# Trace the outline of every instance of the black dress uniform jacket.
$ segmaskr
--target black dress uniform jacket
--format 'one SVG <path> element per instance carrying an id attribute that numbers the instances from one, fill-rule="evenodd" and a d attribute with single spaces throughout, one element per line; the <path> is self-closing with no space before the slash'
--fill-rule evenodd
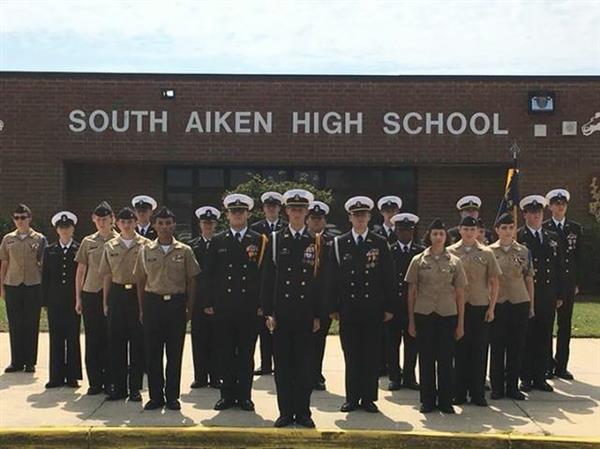
<path id="1" fill-rule="evenodd" d="M 154 240 L 157 238 L 157 234 L 152 225 L 150 225 L 147 229 L 145 233 L 142 233 L 140 226 L 136 226 L 136 232 L 146 238 L 150 240 Z"/>
<path id="2" fill-rule="evenodd" d="M 397 241 L 397 237 L 394 231 L 392 230 L 389 235 L 387 234 L 383 224 L 381 225 L 375 226 L 373 229 L 373 233 L 385 238 L 388 242 L 390 245 Z"/>
<path id="3" fill-rule="evenodd" d="M 50 382 L 59 382 L 82 379 L 82 371 L 80 341 L 80 317 L 75 310 L 75 278 L 77 265 L 74 259 L 79 247 L 79 242 L 73 241 L 65 253 L 59 242 L 55 242 L 45 249 L 42 270 L 42 306 L 47 306 L 50 336 Z"/>
<path id="4" fill-rule="evenodd" d="M 385 311 L 392 313 L 398 297 L 398 291 L 393 259 L 387 241 L 382 237 L 369 230 L 362 248 L 358 248 L 351 231 L 335 238 L 330 250 L 328 283 L 330 291 L 329 296 L 329 313 L 340 313 L 340 319 L 345 321 L 372 322 L 381 322 Z"/>
<path id="5" fill-rule="evenodd" d="M 557 234 L 542 228 L 540 232 L 542 236 L 542 244 L 526 226 L 519 228 L 517 235 L 517 241 L 527 246 L 531 253 L 534 270 L 534 303 L 535 315 L 529 324 L 527 342 L 527 356 L 524 357 L 522 378 L 526 381 L 543 382 L 548 363 L 552 355 L 552 329 L 557 300 L 563 300 L 565 296 L 564 267 L 564 250 Z"/>
<path id="6" fill-rule="evenodd" d="M 289 224 L 284 220 L 280 218 L 276 222 L 274 230 L 272 230 L 267 220 L 265 219 L 260 220 L 252 224 L 250 227 L 253 231 L 270 236 L 272 232 L 278 231 Z"/>

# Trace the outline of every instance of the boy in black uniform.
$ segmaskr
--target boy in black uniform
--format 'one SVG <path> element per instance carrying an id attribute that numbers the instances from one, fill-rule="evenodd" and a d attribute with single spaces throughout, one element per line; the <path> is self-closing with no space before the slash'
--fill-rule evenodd
<path id="1" fill-rule="evenodd" d="M 259 274 L 266 243 L 267 237 L 249 229 L 247 223 L 249 212 L 253 206 L 253 200 L 246 195 L 234 193 L 226 196 L 223 203 L 226 210 L 230 228 L 214 237 L 211 241 L 205 259 L 205 268 L 206 294 L 200 298 L 205 313 L 214 316 L 219 343 L 219 369 L 222 378 L 221 397 L 214 406 L 214 410 L 223 410 L 239 405 L 242 410 L 254 411 L 255 406 L 251 399 L 254 363 L 254 351 L 258 332 L 257 322 L 260 306 L 259 294 L 260 278 Z"/>
<path id="2" fill-rule="evenodd" d="M 218 372 L 216 329 L 213 316 L 206 314 L 201 306 L 201 296 L 207 293 L 205 289 L 206 281 L 202 270 L 197 282 L 198 292 L 192 316 L 191 325 L 192 348 L 194 371 L 194 382 L 190 385 L 193 389 L 205 387 L 209 385 L 213 388 L 220 388 L 221 384 Z M 199 221 L 200 235 L 190 243 L 200 267 L 204 270 L 206 254 L 214 234 L 218 220 L 221 214 L 216 208 L 209 206 L 204 206 L 196 209 L 195 214 Z"/>
<path id="3" fill-rule="evenodd" d="M 526 224 L 517 231 L 517 241 L 527 246 L 530 251 L 533 261 L 534 273 L 534 310 L 535 316 L 529 320 L 526 351 L 522 366 L 522 378 L 521 390 L 527 392 L 533 389 L 550 392 L 554 389 L 546 382 L 545 374 L 552 350 L 552 332 L 555 310 L 562 306 L 564 295 L 563 275 L 564 271 L 564 261 L 563 250 L 558 236 L 553 232 L 542 228 L 543 214 L 545 203 L 545 197 L 538 195 L 529 195 L 521 200 L 520 207 L 523 211 Z"/>
<path id="4" fill-rule="evenodd" d="M 331 320 L 325 307 L 324 306 L 320 318 L 320 329 L 315 333 L 314 364 L 314 382 L 313 389 L 320 391 L 326 390 L 326 380 L 322 372 L 326 342 L 331 324 Z M 322 251 L 325 255 L 328 249 L 331 245 L 332 239 L 327 233 L 325 227 L 327 222 L 326 218 L 329 212 L 329 206 L 321 201 L 313 201 L 309 204 L 307 220 L 306 220 L 309 232 L 312 236 L 321 235 L 322 247 Z"/>
<path id="5" fill-rule="evenodd" d="M 557 377 L 573 381 L 573 376 L 567 368 L 570 350 L 569 350 L 572 327 L 572 319 L 575 296 L 578 292 L 578 270 L 582 263 L 581 255 L 583 228 L 579 223 L 566 218 L 567 207 L 571 196 L 566 189 L 553 189 L 546 196 L 548 206 L 552 213 L 552 217 L 543 223 L 543 227 L 557 234 L 565 251 L 564 269 L 565 295 L 562 306 L 556 310 L 557 329 L 556 349 L 553 364 L 554 373 Z"/>
<path id="6" fill-rule="evenodd" d="M 274 232 L 278 231 L 288 224 L 286 221 L 280 218 L 280 214 L 283 200 L 283 196 L 277 192 L 268 191 L 261 195 L 261 199 L 263 211 L 265 218 L 254 223 L 249 227 L 254 231 L 269 236 Z M 261 362 L 260 367 L 253 373 L 256 375 L 268 375 L 273 373 L 272 365 L 273 357 L 273 348 L 272 335 L 265 325 L 265 320 L 261 317 L 258 321 L 259 325 L 260 347 L 260 356 Z"/>
<path id="7" fill-rule="evenodd" d="M 315 428 L 310 411 L 310 398 L 314 380 L 313 356 L 314 344 L 314 332 L 319 331 L 321 311 L 321 296 L 324 292 L 321 283 L 322 254 L 321 250 L 322 244 L 320 235 L 311 235 L 306 228 L 305 223 L 309 203 L 315 199 L 310 192 L 300 189 L 292 189 L 284 193 L 284 202 L 289 220 L 289 226 L 271 235 L 265 256 L 265 264 L 262 275 L 261 300 L 268 327 L 273 333 L 275 372 L 278 404 L 280 416 L 275 423 L 275 427 L 284 427 L 294 422 L 304 427 Z"/>
<path id="8" fill-rule="evenodd" d="M 328 280 L 331 318 L 340 321 L 340 336 L 345 359 L 346 401 L 340 409 L 344 412 L 350 412 L 360 407 L 367 412 L 376 413 L 378 409 L 374 402 L 377 400 L 378 384 L 379 352 L 383 330 L 383 323 L 393 319 L 394 303 L 398 298 L 394 267 L 388 241 L 367 229 L 374 203 L 369 197 L 358 196 L 349 199 L 345 204 L 352 226 L 352 230 L 334 238 L 328 266 Z"/>
<path id="9" fill-rule="evenodd" d="M 135 210 L 137 218 L 137 223 L 136 232 L 142 236 L 150 240 L 153 240 L 157 238 L 157 234 L 151 223 L 151 216 L 153 212 L 157 207 L 157 202 L 151 197 L 147 195 L 138 195 L 132 199 L 131 203 Z"/>
<path id="10" fill-rule="evenodd" d="M 45 249 L 43 262 L 42 279 L 43 305 L 47 308 L 50 339 L 50 370 L 49 380 L 44 387 L 55 388 L 64 385 L 74 388 L 79 387 L 78 380 L 82 379 L 82 371 L 80 341 L 80 317 L 75 310 L 75 281 L 76 269 L 75 256 L 79 247 L 79 243 L 73 240 L 73 236 L 77 218 L 74 214 L 68 211 L 61 211 L 54 215 L 51 221 L 59 237 L 58 241 L 50 245 Z"/>
<path id="11" fill-rule="evenodd" d="M 385 326 L 387 342 L 387 356 L 390 382 L 387 389 L 391 391 L 398 390 L 402 387 L 419 391 L 419 385 L 416 381 L 415 370 L 417 355 L 417 348 L 416 339 L 408 334 L 408 284 L 404 280 L 409 264 L 414 256 L 421 253 L 425 248 L 421 245 L 414 242 L 414 233 L 419 217 L 411 213 L 401 213 L 392 217 L 397 240 L 391 247 L 391 251 L 395 264 L 396 277 L 398 288 L 398 299 L 395 303 L 394 317 Z M 399 357 L 399 352 L 402 341 L 404 342 L 404 352 L 403 369 L 400 368 Z"/>

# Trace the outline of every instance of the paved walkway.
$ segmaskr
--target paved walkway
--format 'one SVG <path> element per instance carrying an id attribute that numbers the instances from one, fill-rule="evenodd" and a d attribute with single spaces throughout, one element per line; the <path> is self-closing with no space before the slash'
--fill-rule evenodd
<path id="1" fill-rule="evenodd" d="M 343 359 L 338 337 L 331 336 L 328 340 L 325 364 L 328 392 L 314 392 L 312 399 L 313 417 L 319 429 L 373 429 L 407 431 L 428 431 L 486 433 L 500 433 L 515 432 L 520 434 L 595 437 L 600 436 L 600 339 L 575 339 L 572 344 L 572 360 L 571 369 L 577 380 L 570 382 L 559 380 L 552 381 L 555 393 L 532 392 L 528 401 L 518 402 L 510 400 L 490 401 L 491 407 L 482 409 L 474 406 L 457 407 L 457 416 L 446 416 L 437 413 L 423 415 L 418 412 L 418 392 L 402 390 L 393 393 L 386 391 L 387 379 L 382 379 L 378 405 L 382 413 L 374 415 L 359 411 L 348 414 L 340 413 L 339 408 L 344 401 Z M 98 426 L 179 426 L 270 427 L 278 416 L 273 376 L 255 377 L 253 396 L 256 406 L 256 414 L 234 409 L 216 413 L 212 408 L 219 396 L 218 391 L 210 389 L 191 390 L 192 372 L 191 345 L 188 337 L 186 343 L 182 384 L 182 411 L 143 411 L 140 403 L 108 402 L 101 396 L 86 397 L 86 380 L 77 391 L 66 387 L 52 390 L 43 389 L 48 375 L 48 334 L 41 334 L 39 363 L 35 374 L 0 374 L 0 427 L 61 426 L 93 427 Z M 9 351 L 8 334 L 0 333 L 0 368 L 8 365 Z M 149 398 L 144 390 L 144 401 Z"/>

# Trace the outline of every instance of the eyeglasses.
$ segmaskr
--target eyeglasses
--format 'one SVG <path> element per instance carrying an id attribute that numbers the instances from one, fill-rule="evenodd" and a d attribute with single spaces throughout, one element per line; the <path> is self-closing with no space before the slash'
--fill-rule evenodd
<path id="1" fill-rule="evenodd" d="M 20 220 L 25 220 L 29 218 L 29 216 L 27 215 L 13 215 L 13 219 L 17 221 Z"/>

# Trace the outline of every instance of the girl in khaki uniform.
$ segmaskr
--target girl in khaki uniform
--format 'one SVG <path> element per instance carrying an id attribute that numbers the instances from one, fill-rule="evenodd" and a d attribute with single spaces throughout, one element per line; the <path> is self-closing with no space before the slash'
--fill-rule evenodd
<path id="1" fill-rule="evenodd" d="M 421 413 L 428 413 L 434 410 L 436 406 L 444 413 L 453 414 L 452 399 L 453 394 L 452 387 L 453 371 L 452 362 L 455 340 L 459 340 L 464 335 L 464 288 L 467 282 L 461 260 L 449 252 L 445 247 L 449 239 L 444 223 L 439 218 L 434 220 L 428 229 L 424 241 L 427 246 L 426 250 L 413 258 L 409 266 L 405 279 L 409 284 L 408 312 L 409 316 L 409 334 L 417 339 L 419 354 L 419 362 L 421 402 Z M 436 363 L 437 365 L 437 389 L 436 386 Z"/>
<path id="2" fill-rule="evenodd" d="M 492 389 L 491 399 L 498 399 L 508 397 L 517 400 L 524 400 L 525 396 L 518 389 L 518 379 L 523 357 L 527 332 L 528 318 L 533 316 L 534 312 L 533 302 L 534 292 L 534 272 L 530 253 L 527 247 L 518 243 L 514 239 L 515 226 L 513 215 L 507 213 L 499 217 L 495 225 L 499 240 L 489 246 L 494 253 L 502 270 L 502 274 L 499 279 L 499 293 L 497 303 L 495 307 L 495 317 L 491 327 L 491 368 L 490 373 Z"/>
<path id="3" fill-rule="evenodd" d="M 480 406 L 488 406 L 485 396 L 485 382 L 487 362 L 487 353 L 489 334 L 489 324 L 494 318 L 494 310 L 498 293 L 498 277 L 501 272 L 493 252 L 489 248 L 477 241 L 479 221 L 472 217 L 465 217 L 460 221 L 459 230 L 461 240 L 448 247 L 448 251 L 460 258 L 467 275 L 468 283 L 465 290 L 465 336 L 457 345 L 455 365 L 456 373 L 455 398 L 454 403 L 459 406 L 466 402 L 468 392 L 472 404 Z"/>
<path id="4" fill-rule="evenodd" d="M 11 364 L 4 369 L 6 373 L 22 371 L 34 373 L 37 357 L 39 323 L 41 308 L 41 289 L 42 259 L 47 242 L 45 237 L 30 227 L 32 216 L 31 210 L 25 204 L 19 204 L 14 210 L 12 216 L 16 229 L 4 236 L 0 245 L 0 296 L 5 299 L 8 319 L 11 354 Z"/>

